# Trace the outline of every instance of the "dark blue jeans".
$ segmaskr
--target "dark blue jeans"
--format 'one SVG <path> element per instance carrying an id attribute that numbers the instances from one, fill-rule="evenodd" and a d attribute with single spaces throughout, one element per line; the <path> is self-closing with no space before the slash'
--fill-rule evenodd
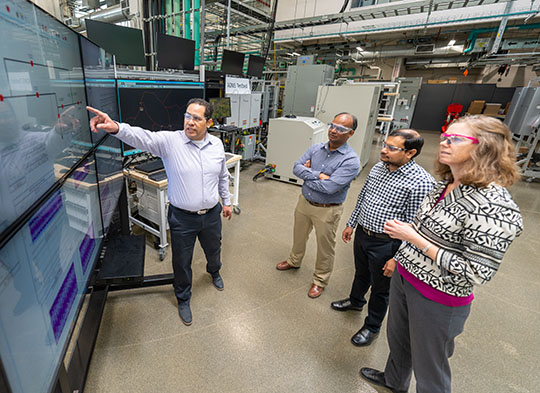
<path id="1" fill-rule="evenodd" d="M 382 239 L 369 236 L 359 227 L 355 230 L 354 245 L 355 275 L 350 295 L 351 303 L 357 306 L 363 306 L 368 302 L 368 313 L 363 326 L 374 333 L 378 333 L 387 311 L 389 299 L 390 278 L 383 275 L 383 268 L 386 262 L 395 255 L 402 241 L 395 239 Z M 366 301 L 365 295 L 371 286 L 371 291 L 369 302 Z"/>
<path id="2" fill-rule="evenodd" d="M 194 247 L 196 238 L 198 238 L 207 260 L 206 271 L 212 275 L 217 274 L 221 267 L 220 255 L 221 249 L 221 238 L 222 226 L 220 214 L 222 210 L 221 204 L 219 203 L 204 215 L 191 214 L 183 212 L 179 209 L 171 205 L 169 206 L 168 217 L 171 237 L 172 257 L 172 261 L 174 276 L 173 287 L 177 298 L 179 302 L 183 302 L 187 301 L 191 298 L 192 278 L 192 269 L 191 267 Z"/>

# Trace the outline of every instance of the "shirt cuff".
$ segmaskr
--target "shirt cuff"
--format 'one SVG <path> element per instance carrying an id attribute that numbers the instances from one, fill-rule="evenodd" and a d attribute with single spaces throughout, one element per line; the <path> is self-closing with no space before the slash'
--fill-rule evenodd
<path id="1" fill-rule="evenodd" d="M 356 228 L 357 224 L 357 221 L 353 222 L 349 221 L 345 224 L 349 227 L 354 228 L 352 229 Z"/>
<path id="2" fill-rule="evenodd" d="M 228 198 L 222 198 L 222 204 L 225 206 L 229 206 L 231 205 L 231 201 L 230 197 L 226 197 Z"/>

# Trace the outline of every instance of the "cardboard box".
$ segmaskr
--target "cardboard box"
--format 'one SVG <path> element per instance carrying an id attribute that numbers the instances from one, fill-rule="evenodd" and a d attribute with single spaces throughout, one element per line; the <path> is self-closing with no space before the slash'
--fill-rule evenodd
<path id="1" fill-rule="evenodd" d="M 447 84 L 448 82 L 448 80 L 431 80 L 431 79 L 426 82 L 429 84 Z"/>
<path id="2" fill-rule="evenodd" d="M 475 100 L 473 101 L 472 101 L 467 111 L 467 113 L 472 115 L 475 114 L 480 114 L 482 113 L 484 108 L 485 102 L 484 100 Z"/>
<path id="3" fill-rule="evenodd" d="M 486 102 L 485 107 L 482 113 L 486 115 L 497 115 L 500 108 L 501 108 L 501 104 L 493 103 L 487 103 Z"/>

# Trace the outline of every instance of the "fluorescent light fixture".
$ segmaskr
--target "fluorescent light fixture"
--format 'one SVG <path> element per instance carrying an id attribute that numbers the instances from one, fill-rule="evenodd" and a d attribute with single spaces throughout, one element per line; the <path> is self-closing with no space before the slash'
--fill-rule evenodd
<path id="1" fill-rule="evenodd" d="M 456 42 L 456 40 L 455 39 L 451 39 L 448 44 L 448 46 L 453 46 Z"/>
<path id="2" fill-rule="evenodd" d="M 357 50 L 361 52 L 365 50 L 361 47 L 359 46 L 355 48 L 357 49 Z"/>
<path id="3" fill-rule="evenodd" d="M 297 56 L 302 56 L 300 54 L 296 52 L 292 52 L 292 55 Z"/>

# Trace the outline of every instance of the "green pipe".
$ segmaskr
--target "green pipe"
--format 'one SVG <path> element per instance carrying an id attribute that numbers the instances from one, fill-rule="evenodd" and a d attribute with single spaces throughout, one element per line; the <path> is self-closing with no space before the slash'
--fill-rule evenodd
<path id="1" fill-rule="evenodd" d="M 173 18 L 166 18 L 165 21 L 166 21 L 165 28 L 165 33 L 171 35 L 172 33 L 172 22 L 174 22 L 170 20 Z M 165 9 L 165 15 L 169 15 L 173 12 L 172 10 L 172 6 L 171 1 L 166 0 L 164 1 Z"/>
<path id="2" fill-rule="evenodd" d="M 498 31 L 498 26 L 493 28 L 485 28 L 472 30 L 467 40 L 471 44 L 464 50 L 464 54 L 471 52 L 474 47 L 477 35 L 481 33 L 494 32 Z M 536 23 L 538 24 L 510 26 L 506 28 L 509 29 L 517 28 L 520 30 L 531 29 L 535 29 L 540 28 L 540 24 Z"/>
<path id="3" fill-rule="evenodd" d="M 190 14 L 191 8 L 191 0 L 184 0 L 184 28 L 183 30 L 184 34 L 184 38 L 189 39 L 191 39 L 191 21 L 190 23 L 191 16 L 191 12 Z"/>
<path id="4" fill-rule="evenodd" d="M 200 57 L 199 53 L 200 49 L 200 14 L 201 0 L 194 0 L 194 13 L 193 34 L 195 42 L 195 60 L 194 65 L 200 65 Z"/>

